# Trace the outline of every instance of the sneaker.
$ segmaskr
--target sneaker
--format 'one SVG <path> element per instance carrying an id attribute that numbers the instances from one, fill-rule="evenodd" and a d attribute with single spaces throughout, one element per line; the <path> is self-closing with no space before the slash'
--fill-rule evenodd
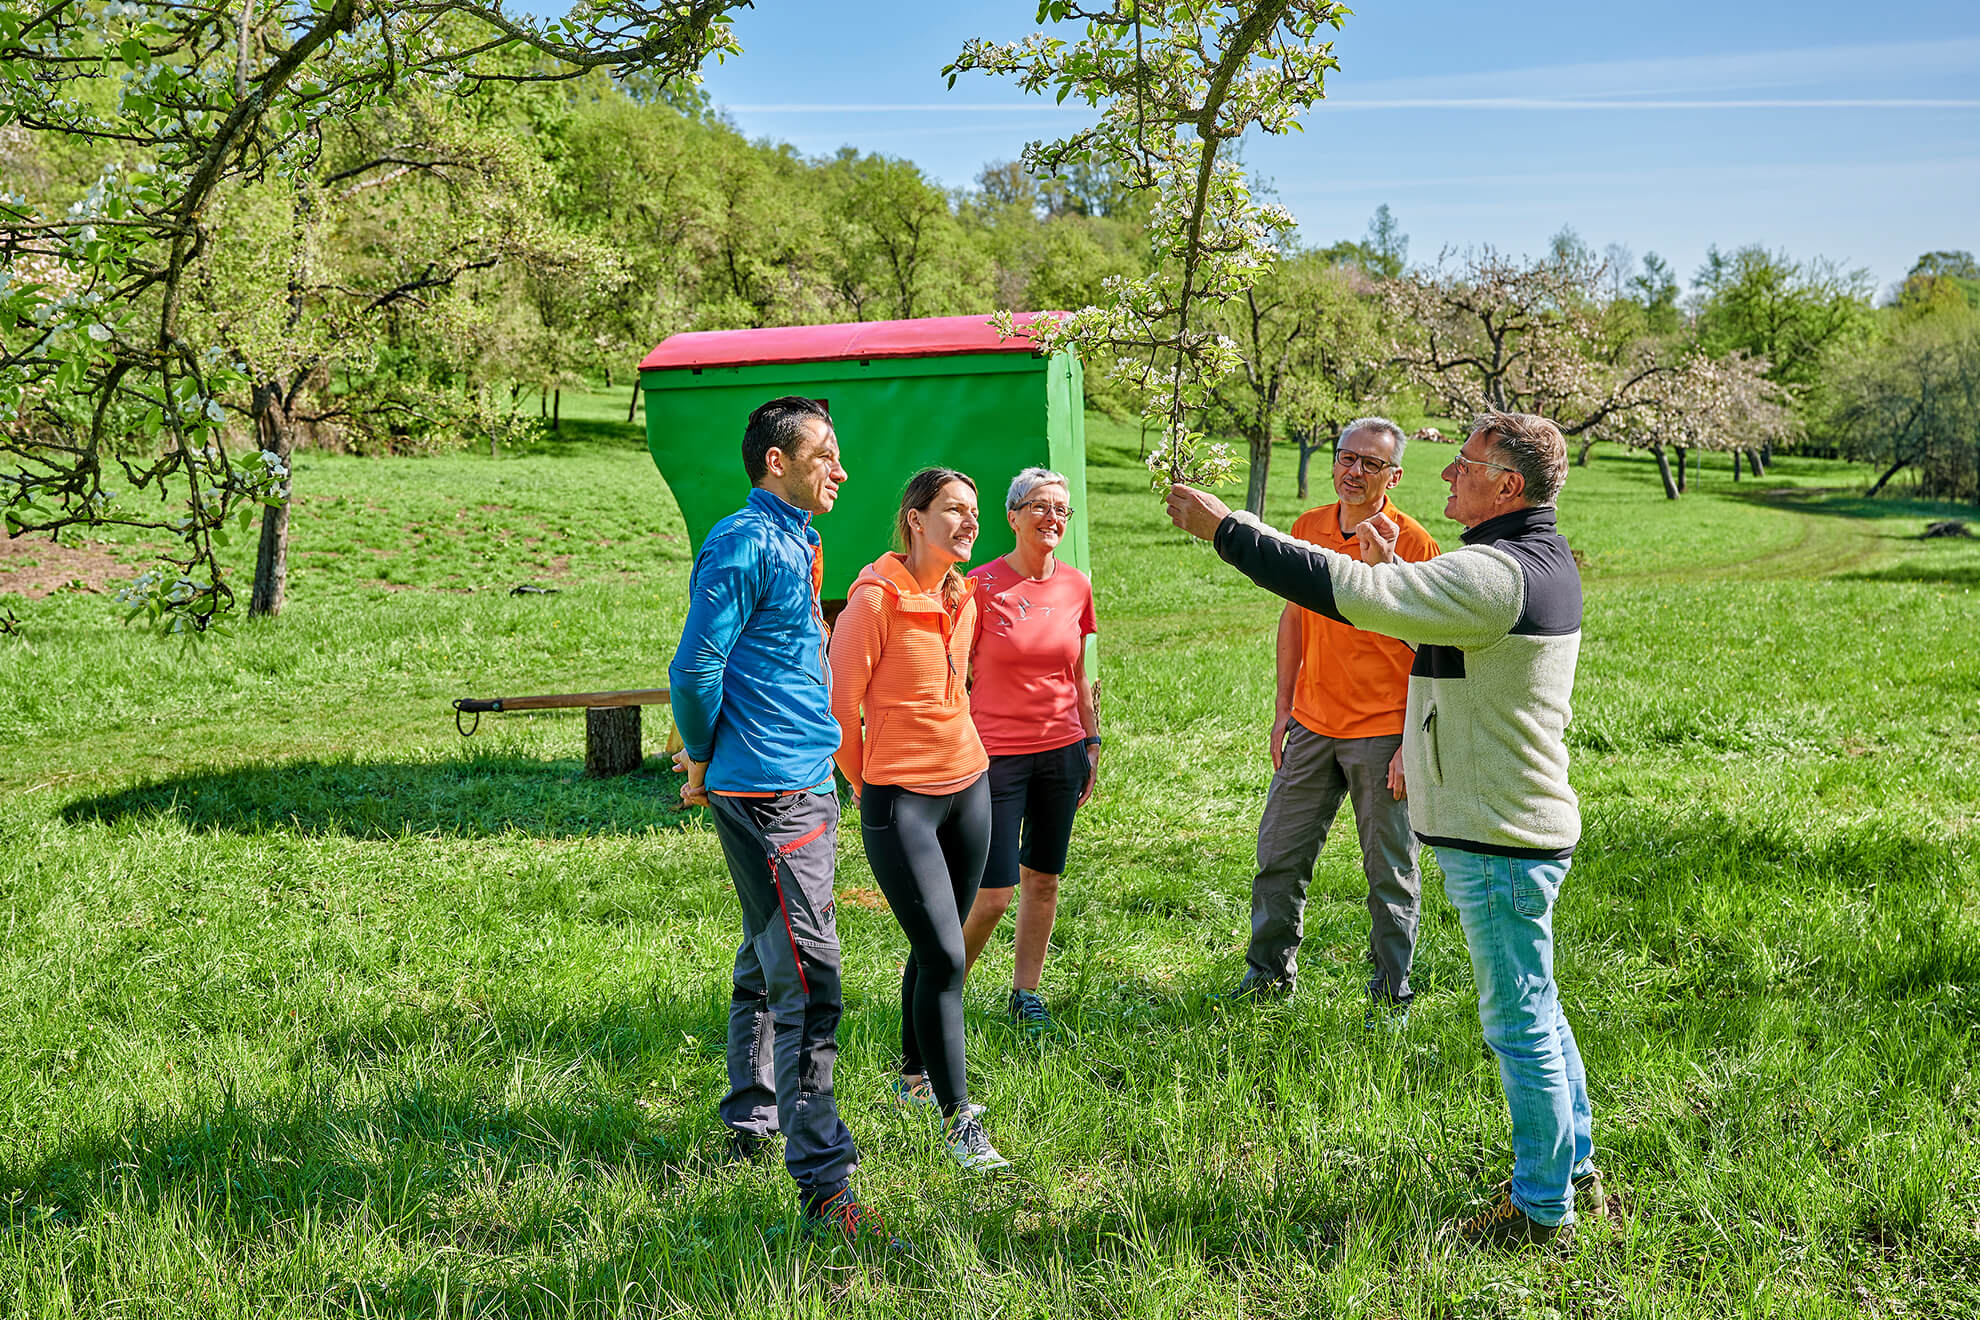
<path id="1" fill-rule="evenodd" d="M 1401 1034 L 1407 1026 L 1409 1019 L 1409 1006 L 1383 1002 L 1370 1006 L 1365 1012 L 1363 1022 L 1364 1029 L 1371 1032 L 1379 1031 L 1394 1034 Z"/>
<path id="2" fill-rule="evenodd" d="M 963 1112 L 948 1122 L 944 1134 L 950 1154 L 965 1171 L 973 1173 L 988 1173 L 1010 1168 L 1010 1162 L 995 1149 L 984 1130 L 976 1106 L 966 1106 Z"/>
<path id="3" fill-rule="evenodd" d="M 1450 1221 L 1440 1235 L 1467 1246 L 1513 1249 L 1529 1245 L 1552 1245 L 1564 1248 L 1573 1242 L 1572 1224 L 1545 1225 L 1531 1219 L 1513 1203 L 1508 1190 L 1500 1192 L 1484 1210 L 1468 1218 Z"/>
<path id="4" fill-rule="evenodd" d="M 889 1252 L 908 1252 L 908 1244 L 888 1231 L 880 1215 L 858 1201 L 849 1186 L 815 1204 L 807 1204 L 804 1213 L 805 1231 L 809 1237 L 831 1241 L 842 1241 L 855 1246 L 873 1246 Z"/>
<path id="5" fill-rule="evenodd" d="M 720 1157 L 722 1163 L 728 1164 L 751 1163 L 762 1160 L 774 1152 L 774 1138 L 770 1136 L 729 1129 Z"/>
<path id="6" fill-rule="evenodd" d="M 1600 1169 L 1591 1165 L 1584 1173 L 1574 1176 L 1571 1181 L 1577 1216 L 1591 1221 L 1608 1219 L 1609 1204 Z M 1509 1196 L 1511 1180 L 1507 1179 L 1495 1185 L 1491 1192 L 1494 1197 Z"/>
<path id="7" fill-rule="evenodd" d="M 1292 997 L 1296 983 L 1290 979 L 1270 978 L 1262 977 L 1252 971 L 1247 971 L 1234 990 L 1212 996 L 1213 1000 L 1222 1002 L 1283 1000 Z"/>
<path id="8" fill-rule="evenodd" d="M 1035 990 L 1014 987 L 1010 994 L 1008 1010 L 1010 1020 L 1028 1035 L 1047 1034 L 1055 1029 L 1055 1024 L 1044 1001 Z"/>
<path id="9" fill-rule="evenodd" d="M 926 1108 L 933 1109 L 939 1108 L 938 1102 L 925 1075 L 911 1083 L 904 1074 L 893 1073 L 890 1080 L 888 1094 L 895 1106 L 907 1109 Z"/>

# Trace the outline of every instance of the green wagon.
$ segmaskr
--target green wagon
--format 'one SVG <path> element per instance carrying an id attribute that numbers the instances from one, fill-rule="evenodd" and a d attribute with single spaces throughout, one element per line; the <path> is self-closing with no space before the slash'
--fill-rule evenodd
<path id="1" fill-rule="evenodd" d="M 1001 511 L 1009 480 L 1026 466 L 1042 465 L 1066 474 L 1075 511 L 1058 556 L 1088 571 L 1082 369 L 1073 354 L 1038 355 L 1024 339 L 1000 340 L 983 316 L 674 334 L 640 363 L 649 451 L 680 505 L 695 552 L 715 523 L 741 506 L 749 488 L 740 460 L 740 439 L 748 413 L 768 399 L 795 394 L 823 400 L 832 417 L 849 477 L 832 512 L 815 520 L 825 547 L 824 599 L 841 602 L 858 571 L 888 549 L 901 489 L 913 471 L 938 464 L 966 472 L 979 484 L 983 523 L 974 563 L 986 562 L 1013 548 L 1013 535 Z M 1034 317 L 1016 318 L 1021 329 Z"/>

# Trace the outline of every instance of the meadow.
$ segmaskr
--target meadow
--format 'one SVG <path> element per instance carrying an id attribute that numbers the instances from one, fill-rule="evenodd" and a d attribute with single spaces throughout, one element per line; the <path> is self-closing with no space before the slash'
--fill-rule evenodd
<path id="1" fill-rule="evenodd" d="M 488 717 L 463 741 L 451 697 L 660 685 L 680 624 L 689 551 L 680 517 L 619 401 L 565 407 L 565 436 L 521 453 L 396 460 L 300 455 L 288 609 L 189 652 L 126 627 L 102 590 L 139 552 L 114 541 L 40 553 L 99 571 L 41 600 L 0 599 L 22 622 L 0 641 L 0 886 L 0 1316 L 373 1316 L 1570 1317 L 1980 1315 L 1980 806 L 1980 543 L 1917 539 L 1944 507 L 1860 500 L 1861 470 L 1789 456 L 1742 484 L 1717 457 L 1673 505 L 1646 459 L 1603 451 L 1568 479 L 1561 526 L 1584 557 L 1588 615 L 1570 739 L 1587 830 L 1558 912 L 1559 980 L 1588 1065 L 1598 1151 L 1619 1211 L 1563 1254 L 1449 1254 L 1433 1232 L 1509 1171 L 1508 1125 L 1456 922 L 1428 859 L 1415 1014 L 1400 1036 L 1362 1031 L 1366 915 L 1352 831 L 1337 827 L 1316 874 L 1298 997 L 1253 1009 L 1213 1002 L 1240 974 L 1256 819 L 1267 786 L 1273 602 L 1166 524 L 1125 427 L 1089 420 L 1105 745 L 1100 792 L 1080 819 L 1044 991 L 1066 1029 L 1034 1043 L 1002 1023 L 1009 923 L 971 980 L 971 1087 L 1015 1175 L 986 1183 L 953 1171 L 930 1123 L 882 1101 L 897 1034 L 899 937 L 849 827 L 839 845 L 847 997 L 838 1092 L 863 1153 L 860 1190 L 918 1250 L 893 1261 L 804 1241 L 781 1167 L 724 1165 L 715 1119 L 736 909 L 708 822 L 676 811 L 660 712 L 648 710 L 647 767 L 616 781 L 582 779 L 582 714 Z M 1398 501 L 1451 546 L 1437 473 L 1449 450 L 1416 446 Z M 1295 515 L 1290 452 L 1279 455 L 1268 515 L 1282 527 Z"/>

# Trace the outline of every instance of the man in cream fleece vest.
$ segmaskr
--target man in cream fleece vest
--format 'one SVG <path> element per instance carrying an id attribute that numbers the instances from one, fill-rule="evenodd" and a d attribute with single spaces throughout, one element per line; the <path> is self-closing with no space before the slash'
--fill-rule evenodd
<path id="1" fill-rule="evenodd" d="M 1485 1211 L 1451 1227 L 1463 1240 L 1509 1245 L 1571 1237 L 1577 1192 L 1597 1217 L 1607 1208 L 1592 1154 L 1591 1114 L 1579 1051 L 1558 999 L 1553 970 L 1552 916 L 1581 828 L 1563 739 L 1580 639 L 1581 589 L 1571 550 L 1555 528 L 1555 502 L 1566 474 L 1566 443 L 1555 424 L 1535 415 L 1487 412 L 1443 473 L 1451 491 L 1444 513 L 1466 528 L 1462 548 L 1417 564 L 1394 559 L 1394 523 L 1378 515 L 1357 530 L 1369 563 L 1288 537 L 1199 490 L 1173 486 L 1167 503 L 1173 520 L 1258 584 L 1308 609 L 1359 628 L 1399 638 L 1417 648 L 1409 682 L 1403 750 L 1412 831 L 1436 852 L 1471 954 L 1485 1039 L 1497 1056 L 1513 1124 L 1513 1176 Z"/>

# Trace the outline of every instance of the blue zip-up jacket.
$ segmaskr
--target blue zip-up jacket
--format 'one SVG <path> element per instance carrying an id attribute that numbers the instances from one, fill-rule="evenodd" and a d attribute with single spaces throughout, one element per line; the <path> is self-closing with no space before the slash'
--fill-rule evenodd
<path id="1" fill-rule="evenodd" d="M 708 763 L 706 787 L 720 792 L 796 791 L 829 783 L 841 731 L 830 710 L 826 632 L 817 597 L 822 574 L 821 538 L 809 523 L 812 516 L 758 486 L 741 510 L 716 524 L 703 543 L 690 577 L 689 606 L 679 646 L 669 668 L 672 715 L 690 758 Z"/>

